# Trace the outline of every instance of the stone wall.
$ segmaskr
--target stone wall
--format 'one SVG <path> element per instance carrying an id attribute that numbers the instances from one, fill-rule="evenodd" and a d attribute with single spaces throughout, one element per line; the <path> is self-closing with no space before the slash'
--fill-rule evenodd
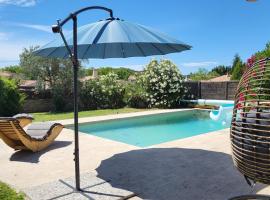
<path id="1" fill-rule="evenodd" d="M 52 110 L 53 106 L 53 104 L 52 99 L 26 99 L 24 104 L 23 107 L 23 112 L 29 113 L 36 112 L 48 112 Z"/>

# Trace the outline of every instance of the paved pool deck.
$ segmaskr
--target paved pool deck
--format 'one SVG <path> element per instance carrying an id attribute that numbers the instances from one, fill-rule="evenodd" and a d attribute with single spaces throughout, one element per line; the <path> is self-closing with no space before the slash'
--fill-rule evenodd
<path id="1" fill-rule="evenodd" d="M 104 181 L 104 187 L 98 189 L 98 193 L 103 193 L 110 192 L 116 196 L 97 195 L 92 191 L 95 196 L 88 197 L 80 195 L 75 197 L 73 192 L 70 199 L 112 199 L 118 197 L 116 193 L 128 195 L 136 193 L 137 197 L 130 198 L 133 200 L 142 199 L 174 200 L 175 199 L 192 200 L 196 199 L 205 200 L 224 200 L 230 197 L 242 194 L 250 194 L 251 190 L 240 173 L 234 168 L 232 163 L 229 136 L 229 129 L 222 130 L 213 132 L 152 146 L 147 148 L 141 148 L 118 142 L 82 133 L 80 135 L 80 165 L 83 179 L 86 179 L 84 174 L 88 174 L 93 178 L 88 178 L 88 183 L 94 183 L 100 181 Z M 8 147 L 0 140 L 0 180 L 7 183 L 32 195 L 32 199 L 41 199 L 35 196 L 37 188 L 41 188 L 45 190 L 62 180 L 70 181 L 74 174 L 73 149 L 73 131 L 69 129 L 64 129 L 57 139 L 50 147 L 43 151 L 37 153 L 25 152 L 22 151 L 16 152 Z M 168 112 L 174 112 L 180 110 L 157 110 L 134 113 L 122 114 L 98 117 L 81 118 L 80 123 L 92 121 L 152 114 Z M 270 187 L 260 184 L 255 187 L 254 192 L 262 194 L 270 194 Z M 55 192 L 59 196 L 60 185 L 50 188 L 48 193 Z M 63 125 L 72 124 L 73 120 L 62 120 Z M 50 199 L 69 199 L 60 195 L 62 197 Z"/>

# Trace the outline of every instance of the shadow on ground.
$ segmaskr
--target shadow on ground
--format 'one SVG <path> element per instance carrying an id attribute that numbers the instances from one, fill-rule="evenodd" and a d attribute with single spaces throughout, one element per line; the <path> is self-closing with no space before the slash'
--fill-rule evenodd
<path id="1" fill-rule="evenodd" d="M 54 141 L 51 145 L 43 150 L 38 152 L 26 151 L 25 150 L 17 151 L 11 155 L 10 160 L 11 161 L 27 162 L 32 163 L 37 163 L 39 162 L 39 158 L 44 154 L 52 150 L 65 147 L 71 144 L 73 142 L 67 141 Z"/>
<path id="2" fill-rule="evenodd" d="M 110 158 L 103 161 L 97 169 L 98 177 L 104 180 L 111 180 L 110 184 L 114 187 L 131 191 L 135 193 L 141 198 L 145 199 L 166 200 L 224 200 L 230 197 L 251 193 L 251 188 L 248 186 L 243 177 L 233 166 L 231 156 L 227 154 L 218 152 L 195 149 L 171 148 L 154 148 L 150 149 L 146 149 L 129 151 L 124 153 L 117 154 Z M 255 191 L 262 189 L 264 185 L 257 185 Z"/>

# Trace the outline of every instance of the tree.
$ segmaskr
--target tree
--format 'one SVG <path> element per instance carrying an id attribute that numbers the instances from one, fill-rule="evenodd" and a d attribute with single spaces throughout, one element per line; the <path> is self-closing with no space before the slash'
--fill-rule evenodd
<path id="1" fill-rule="evenodd" d="M 102 67 L 97 69 L 98 73 L 98 75 L 108 75 L 110 73 L 118 74 L 117 75 L 120 80 L 128 80 L 128 79 L 130 75 L 134 75 L 136 72 L 134 70 L 127 68 L 122 67 L 118 68 L 106 67 Z M 82 69 L 84 75 L 87 76 L 92 76 L 93 68 L 94 67 L 90 67 L 92 68 Z"/>
<path id="2" fill-rule="evenodd" d="M 127 80 L 130 75 L 134 75 L 135 73 L 135 71 L 131 69 L 122 67 L 118 68 L 107 67 L 103 67 L 98 69 L 98 74 L 101 75 L 106 75 L 110 73 L 114 73 L 117 74 L 118 78 L 121 80 Z"/>
<path id="3" fill-rule="evenodd" d="M 72 64 L 70 59 L 46 58 L 36 56 L 32 53 L 39 47 L 31 47 L 28 49 L 24 49 L 20 56 L 20 66 L 22 67 L 22 71 L 26 78 L 36 80 L 38 81 L 38 88 L 37 86 L 38 93 L 44 93 L 47 87 L 50 89 L 54 102 L 55 107 L 55 111 L 61 111 L 66 110 L 67 100 L 71 98 L 72 92 L 72 85 L 73 77 Z"/>
<path id="4" fill-rule="evenodd" d="M 231 72 L 231 67 L 229 66 L 228 66 L 221 65 L 217 66 L 211 70 L 211 72 L 215 72 L 219 75 L 221 76 L 224 75 L 232 73 Z"/>
<path id="5" fill-rule="evenodd" d="M 199 70 L 197 72 L 193 73 L 190 74 L 190 79 L 194 81 L 208 80 L 215 77 L 219 76 L 219 74 L 215 71 L 209 72 L 207 69 L 203 68 L 199 68 Z"/>
<path id="6" fill-rule="evenodd" d="M 50 88 L 53 88 L 55 84 L 59 84 L 59 81 L 62 82 L 63 87 L 68 87 L 69 89 L 71 88 L 72 76 L 72 64 L 70 60 L 68 59 L 49 58 L 45 58 L 33 55 L 33 51 L 34 51 L 39 47 L 31 47 L 27 50 L 26 47 L 20 55 L 20 65 L 22 68 L 22 70 L 26 77 L 33 80 L 40 80 L 47 84 Z"/>
<path id="7" fill-rule="evenodd" d="M 268 42 L 263 50 L 256 53 L 255 54 L 256 60 L 259 60 L 265 58 L 270 57 L 270 42 Z"/>
<path id="8" fill-rule="evenodd" d="M 0 78 L 0 106 L 0 116 L 11 116 L 20 112 L 21 110 L 24 99 L 24 97 L 19 91 L 15 82 L 16 81 Z"/>
<path id="9" fill-rule="evenodd" d="M 232 67 L 232 71 L 231 80 L 240 80 L 244 72 L 245 68 L 245 63 L 243 63 L 239 55 L 237 54 L 236 54 L 233 61 Z"/>
<path id="10" fill-rule="evenodd" d="M 1 69 L 4 71 L 5 71 L 13 73 L 18 74 L 22 73 L 22 69 L 21 66 L 17 65 L 11 65 L 13 66 L 8 66 Z"/>

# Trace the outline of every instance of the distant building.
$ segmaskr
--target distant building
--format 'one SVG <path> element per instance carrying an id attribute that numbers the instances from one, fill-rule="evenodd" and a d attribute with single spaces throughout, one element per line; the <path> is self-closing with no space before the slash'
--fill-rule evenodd
<path id="1" fill-rule="evenodd" d="M 92 77 L 93 79 L 97 79 L 98 77 L 98 70 L 94 68 L 93 67 Z"/>
<path id="2" fill-rule="evenodd" d="M 184 81 L 190 81 L 190 75 L 182 75 L 182 76 L 184 79 Z"/>
<path id="3" fill-rule="evenodd" d="M 22 91 L 28 91 L 35 90 L 35 89 L 37 86 L 37 80 L 21 80 L 19 85 L 19 89 Z"/>
<path id="4" fill-rule="evenodd" d="M 16 77 L 16 74 L 14 73 L 9 72 L 5 71 L 0 71 L 0 77 L 4 78 L 8 78 L 8 79 Z"/>
<path id="5" fill-rule="evenodd" d="M 131 74 L 128 78 L 128 81 L 131 82 L 135 82 L 136 80 L 136 76 L 132 75 Z"/>
<path id="6" fill-rule="evenodd" d="M 81 83 L 82 82 L 87 81 L 93 79 L 93 77 L 91 76 L 86 76 L 82 78 L 80 78 Z"/>
<path id="7" fill-rule="evenodd" d="M 98 70 L 94 68 L 93 67 L 92 76 L 86 76 L 82 78 L 80 78 L 81 83 L 82 82 L 90 80 L 98 79 L 99 75 L 98 77 Z"/>
<path id="8" fill-rule="evenodd" d="M 217 77 L 207 80 L 202 80 L 205 82 L 225 82 L 230 81 L 230 75 L 226 74 L 228 75 L 224 75 Z"/>

